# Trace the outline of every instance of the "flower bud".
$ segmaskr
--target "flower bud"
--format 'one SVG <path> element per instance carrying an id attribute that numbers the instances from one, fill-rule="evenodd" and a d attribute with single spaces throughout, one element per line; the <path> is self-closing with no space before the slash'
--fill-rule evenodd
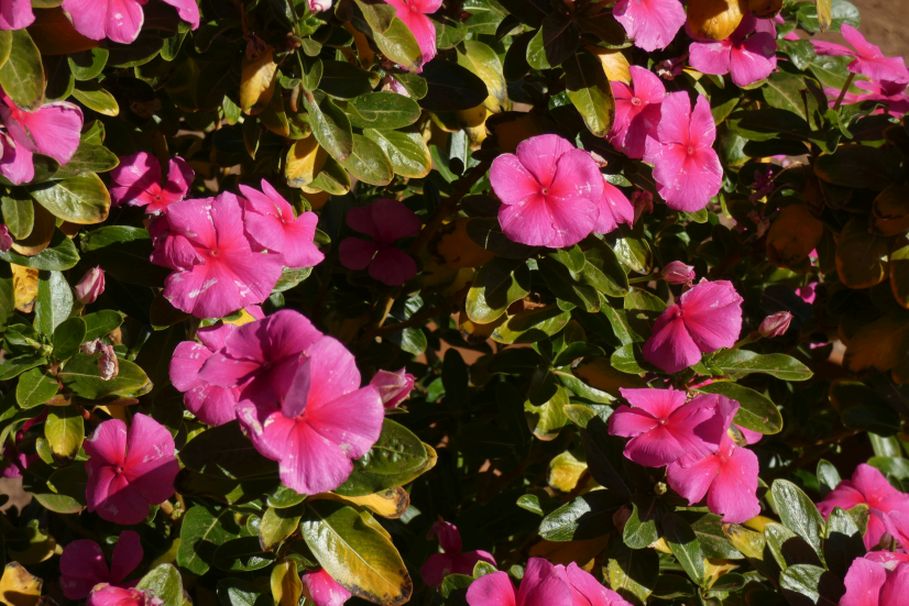
<path id="1" fill-rule="evenodd" d="M 634 209 L 634 223 L 636 224 L 643 215 L 652 213 L 654 209 L 653 195 L 651 192 L 644 190 L 635 190 L 632 194 L 630 200 Z"/>
<path id="2" fill-rule="evenodd" d="M 12 246 L 13 240 L 8 229 L 6 225 L 0 223 L 0 252 L 5 252 L 9 250 Z"/>
<path id="3" fill-rule="evenodd" d="M 695 268 L 680 261 L 676 260 L 669 263 L 663 267 L 660 273 L 661 278 L 669 284 L 682 285 L 690 285 L 693 281 L 695 277 Z"/>
<path id="4" fill-rule="evenodd" d="M 75 287 L 75 295 L 77 300 L 84 305 L 93 303 L 105 290 L 105 274 L 103 269 L 99 266 L 95 266 L 86 273 Z"/>
<path id="5" fill-rule="evenodd" d="M 332 0 L 309 0 L 309 7 L 311 12 L 320 12 L 325 11 L 330 9 L 332 4 Z"/>
<path id="6" fill-rule="evenodd" d="M 385 408 L 396 408 L 402 401 L 408 397 L 414 386 L 415 377 L 402 368 L 395 372 L 383 370 L 379 370 L 370 381 L 370 385 L 376 388 L 381 398 Z"/>
<path id="7" fill-rule="evenodd" d="M 791 313 L 787 311 L 782 311 L 768 315 L 761 323 L 758 329 L 759 334 L 766 338 L 772 338 L 781 336 L 785 334 L 789 328 L 793 317 Z"/>

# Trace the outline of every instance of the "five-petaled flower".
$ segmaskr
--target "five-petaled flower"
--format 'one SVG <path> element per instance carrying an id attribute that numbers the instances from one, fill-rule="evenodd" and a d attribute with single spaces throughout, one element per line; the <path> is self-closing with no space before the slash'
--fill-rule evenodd
<path id="1" fill-rule="evenodd" d="M 417 274 L 417 264 L 412 257 L 395 246 L 399 240 L 416 236 L 420 231 L 421 224 L 417 215 L 403 204 L 387 198 L 380 198 L 365 206 L 352 208 L 346 212 L 346 221 L 348 226 L 358 232 L 369 236 L 369 240 L 358 237 L 349 237 L 342 240 L 339 246 L 339 257 L 342 265 L 348 269 L 357 270 L 367 269 L 371 278 L 390 286 L 402 285 Z"/>
<path id="2" fill-rule="evenodd" d="M 727 39 L 710 42 L 693 42 L 689 48 L 689 56 L 692 67 L 706 74 L 723 75 L 730 74 L 734 84 L 743 87 L 768 77 L 776 67 L 776 29 L 771 19 L 757 19 L 750 15 L 746 15 L 737 28 Z"/>
<path id="3" fill-rule="evenodd" d="M 96 542 L 88 539 L 75 540 L 66 545 L 60 558 L 60 584 L 64 594 L 69 600 L 80 600 L 86 598 L 91 592 L 93 587 L 101 583 L 108 583 L 114 585 L 122 585 L 129 574 L 139 566 L 144 555 L 139 534 L 131 530 L 126 530 L 121 533 L 111 555 L 111 562 L 109 567 L 101 548 Z"/>
<path id="4" fill-rule="evenodd" d="M 108 39 L 116 43 L 129 44 L 135 41 L 143 25 L 144 19 L 143 5 L 149 0 L 63 0 L 62 7 L 71 20 L 76 31 L 88 38 L 94 40 Z M 180 19 L 190 24 L 193 29 L 199 28 L 200 14 L 196 0 L 162 0 L 175 8 Z"/>
<path id="5" fill-rule="evenodd" d="M 147 152 L 143 151 L 120 159 L 120 163 L 111 173 L 111 197 L 113 205 L 145 206 L 148 213 L 156 213 L 165 211 L 169 205 L 184 199 L 194 178 L 194 172 L 183 158 L 175 156 L 168 160 L 166 181 L 163 178 L 161 165 L 156 158 Z"/>

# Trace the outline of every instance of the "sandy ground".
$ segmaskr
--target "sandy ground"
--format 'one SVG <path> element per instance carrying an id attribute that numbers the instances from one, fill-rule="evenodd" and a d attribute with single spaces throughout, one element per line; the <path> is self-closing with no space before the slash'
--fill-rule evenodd
<path id="1" fill-rule="evenodd" d="M 909 60 L 909 0 L 853 0 L 860 10 L 861 14 L 861 30 L 871 42 L 881 47 L 886 54 L 900 54 Z"/>

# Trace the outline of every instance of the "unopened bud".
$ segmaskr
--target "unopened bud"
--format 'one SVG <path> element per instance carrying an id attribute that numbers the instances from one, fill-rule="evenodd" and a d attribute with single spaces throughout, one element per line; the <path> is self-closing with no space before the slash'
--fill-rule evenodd
<path id="1" fill-rule="evenodd" d="M 664 266 L 660 273 L 660 277 L 669 284 L 682 285 L 690 285 L 693 281 L 695 277 L 695 268 L 680 261 L 676 260 L 671 262 Z"/>
<path id="2" fill-rule="evenodd" d="M 775 338 L 783 335 L 788 331 L 793 317 L 791 313 L 787 311 L 782 311 L 768 315 L 761 323 L 758 329 L 759 334 L 766 338 Z"/>
<path id="3" fill-rule="evenodd" d="M 332 0 L 309 0 L 309 7 L 311 12 L 320 12 L 325 11 L 330 9 L 332 5 Z"/>
<path id="4" fill-rule="evenodd" d="M 103 269 L 99 266 L 95 266 L 87 272 L 75 286 L 75 295 L 77 300 L 84 305 L 93 303 L 105 290 L 105 274 Z"/>
<path id="5" fill-rule="evenodd" d="M 376 388 L 381 398 L 385 408 L 396 408 L 402 401 L 408 397 L 414 386 L 415 377 L 402 368 L 395 372 L 383 370 L 379 370 L 370 381 L 370 385 Z"/>
<path id="6" fill-rule="evenodd" d="M 630 200 L 634 209 L 634 223 L 636 224 L 643 215 L 652 213 L 654 208 L 653 195 L 651 192 L 644 190 L 635 190 L 632 194 Z"/>

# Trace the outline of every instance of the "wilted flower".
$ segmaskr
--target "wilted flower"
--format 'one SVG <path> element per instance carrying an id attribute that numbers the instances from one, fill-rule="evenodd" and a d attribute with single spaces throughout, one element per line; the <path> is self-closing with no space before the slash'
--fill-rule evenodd
<path id="1" fill-rule="evenodd" d="M 95 266 L 88 271 L 74 287 L 75 295 L 76 299 L 85 306 L 96 301 L 99 296 L 105 291 L 105 271 L 99 266 Z"/>
<path id="2" fill-rule="evenodd" d="M 108 583 L 115 585 L 122 583 L 130 573 L 138 567 L 143 557 L 143 551 L 139 534 L 130 530 L 121 532 L 112 554 L 110 567 L 108 566 L 101 548 L 95 541 L 84 539 L 75 540 L 66 545 L 60 558 L 60 584 L 64 594 L 69 600 L 80 600 L 86 598 L 94 586 L 100 583 Z"/>
<path id="3" fill-rule="evenodd" d="M 660 273 L 660 277 L 669 284 L 680 285 L 690 285 L 693 281 L 695 277 L 695 268 L 678 260 L 669 263 L 663 267 Z"/>
<path id="4" fill-rule="evenodd" d="M 395 408 L 404 400 L 408 397 L 414 386 L 415 379 L 414 375 L 406 372 L 403 367 L 397 371 L 378 370 L 371 380 L 370 385 L 376 388 L 379 394 L 385 408 Z"/>
<path id="5" fill-rule="evenodd" d="M 767 315 L 759 326 L 758 331 L 760 335 L 766 338 L 774 338 L 784 335 L 788 330 L 793 318 L 791 312 L 787 311 L 782 311 Z"/>

